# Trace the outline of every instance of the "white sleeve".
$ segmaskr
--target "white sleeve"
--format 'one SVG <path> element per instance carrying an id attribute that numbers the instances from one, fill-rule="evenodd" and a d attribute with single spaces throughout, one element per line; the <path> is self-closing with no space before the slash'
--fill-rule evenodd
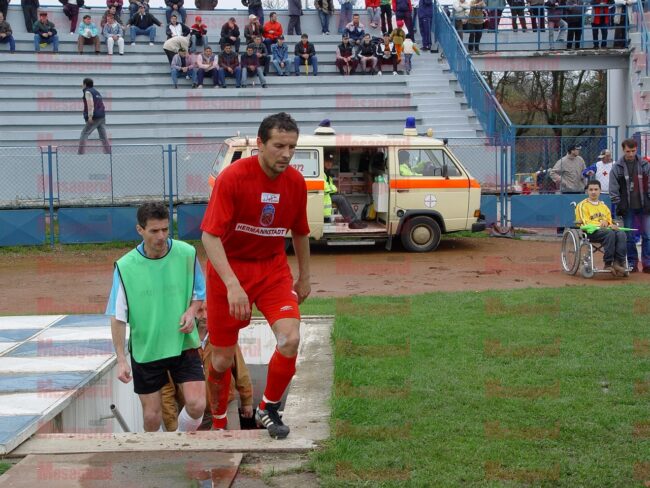
<path id="1" fill-rule="evenodd" d="M 128 308 L 126 298 L 123 287 L 120 280 L 116 297 L 115 312 L 115 317 L 116 319 L 125 323 L 127 322 L 128 312 Z"/>

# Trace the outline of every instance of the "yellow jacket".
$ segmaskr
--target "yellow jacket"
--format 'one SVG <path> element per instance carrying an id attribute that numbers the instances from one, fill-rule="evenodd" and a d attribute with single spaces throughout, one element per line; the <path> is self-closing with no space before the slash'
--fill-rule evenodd
<path id="1" fill-rule="evenodd" d="M 610 209 L 600 200 L 596 203 L 592 202 L 587 198 L 578 204 L 575 211 L 576 222 L 578 222 L 582 225 L 586 225 L 591 224 L 600 225 L 603 220 L 612 225 L 612 221 Z"/>
<path id="2" fill-rule="evenodd" d="M 331 176 L 328 176 L 325 172 L 324 180 L 325 178 L 324 201 L 324 217 L 326 218 L 331 217 L 332 213 L 332 202 L 331 195 L 337 192 L 337 188 L 334 184 Z"/>

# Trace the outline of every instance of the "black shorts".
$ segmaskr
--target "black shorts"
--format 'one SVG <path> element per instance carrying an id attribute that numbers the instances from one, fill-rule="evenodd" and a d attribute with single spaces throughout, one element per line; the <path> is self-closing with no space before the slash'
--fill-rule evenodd
<path id="1" fill-rule="evenodd" d="M 134 384 L 134 390 L 136 394 L 149 394 L 157 392 L 169 382 L 168 371 L 171 376 L 175 384 L 193 381 L 205 381 L 203 366 L 198 349 L 189 349 L 182 352 L 181 355 L 154 361 L 143 363 L 138 363 L 131 355 L 131 361 L 132 373 Z"/>

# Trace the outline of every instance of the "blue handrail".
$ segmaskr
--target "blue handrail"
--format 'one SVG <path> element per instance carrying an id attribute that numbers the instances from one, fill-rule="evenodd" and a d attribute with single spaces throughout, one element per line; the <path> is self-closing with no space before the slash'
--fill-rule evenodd
<path id="1" fill-rule="evenodd" d="M 650 70 L 649 63 L 650 65 L 650 31 L 648 30 L 648 26 L 645 19 L 643 3 L 642 0 L 637 0 L 634 6 L 634 13 L 636 18 L 637 30 L 640 35 L 640 46 L 643 58 L 645 56 L 645 76 L 649 76 Z"/>
<path id="2" fill-rule="evenodd" d="M 469 106 L 473 110 L 487 135 L 495 139 L 495 144 L 510 145 L 514 137 L 513 125 L 485 80 L 473 63 L 463 43 L 458 36 L 454 27 L 440 4 L 436 1 L 434 7 L 433 29 L 437 41 L 444 53 L 451 70 L 456 76 L 463 90 Z"/>

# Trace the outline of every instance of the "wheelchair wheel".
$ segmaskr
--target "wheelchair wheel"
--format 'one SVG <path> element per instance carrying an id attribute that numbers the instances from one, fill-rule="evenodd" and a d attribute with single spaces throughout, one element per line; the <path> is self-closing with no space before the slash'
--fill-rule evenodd
<path id="1" fill-rule="evenodd" d="M 580 265 L 580 251 L 578 234 L 575 229 L 565 229 L 562 240 L 561 259 L 562 265 L 564 272 L 571 275 L 575 275 Z"/>
<path id="2" fill-rule="evenodd" d="M 580 264 L 580 272 L 583 277 L 588 279 L 593 277 L 595 272 L 592 260 L 592 254 L 590 250 L 590 245 L 587 243 L 583 243 L 580 247 L 580 253 L 582 257 L 582 261 Z"/>

